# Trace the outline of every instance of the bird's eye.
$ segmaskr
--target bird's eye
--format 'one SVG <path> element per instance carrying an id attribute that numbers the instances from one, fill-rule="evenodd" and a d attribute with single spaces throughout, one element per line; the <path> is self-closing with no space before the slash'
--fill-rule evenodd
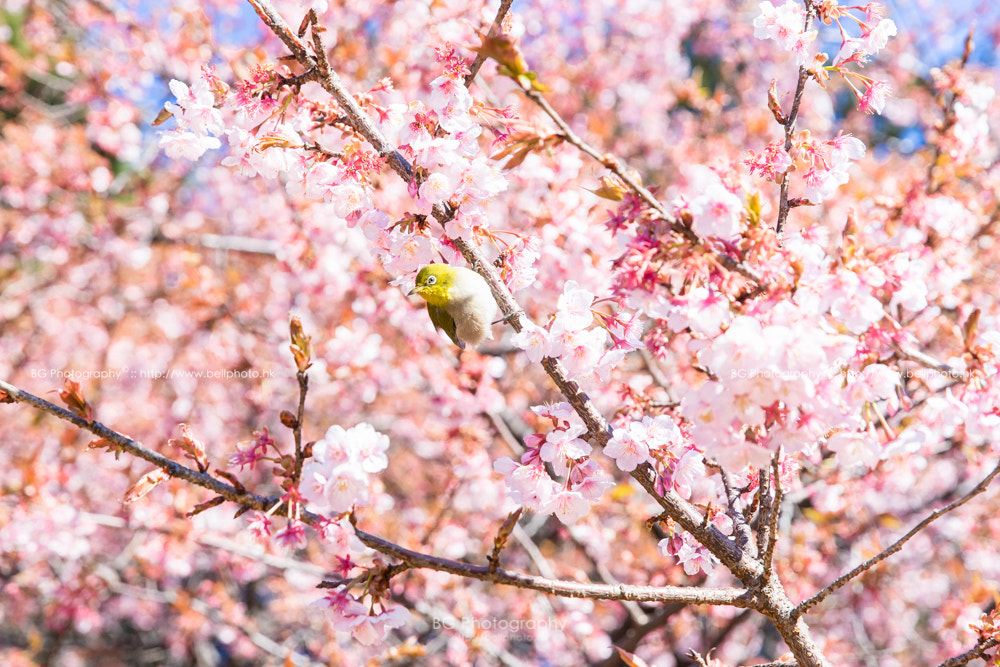
<path id="1" fill-rule="evenodd" d="M 434 285 L 437 281 L 437 277 L 433 275 L 427 277 L 426 281 L 425 281 L 427 285 Z"/>

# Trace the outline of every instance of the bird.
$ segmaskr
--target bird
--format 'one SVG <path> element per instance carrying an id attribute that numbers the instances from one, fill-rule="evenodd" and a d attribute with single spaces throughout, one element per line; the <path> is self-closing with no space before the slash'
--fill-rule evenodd
<path id="1" fill-rule="evenodd" d="M 417 274 L 415 286 L 407 295 L 420 295 L 427 303 L 427 309 L 435 329 L 443 329 L 455 345 L 464 350 L 468 344 L 475 347 L 487 339 L 492 339 L 492 321 L 497 312 L 497 304 L 485 279 L 476 272 L 467 268 L 439 263 L 425 265 Z"/>

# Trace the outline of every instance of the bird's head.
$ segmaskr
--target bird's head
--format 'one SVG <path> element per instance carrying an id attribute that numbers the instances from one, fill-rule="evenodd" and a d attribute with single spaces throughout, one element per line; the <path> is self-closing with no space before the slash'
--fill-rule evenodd
<path id="1" fill-rule="evenodd" d="M 408 295 L 416 294 L 420 296 L 433 306 L 444 307 L 450 303 L 451 298 L 450 294 L 459 273 L 454 268 L 446 264 L 437 263 L 425 266 L 418 272 L 415 285 Z"/>

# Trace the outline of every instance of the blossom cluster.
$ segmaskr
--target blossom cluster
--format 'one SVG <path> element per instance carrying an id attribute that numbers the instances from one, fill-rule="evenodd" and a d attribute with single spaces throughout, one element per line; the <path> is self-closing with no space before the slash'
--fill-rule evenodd
<path id="1" fill-rule="evenodd" d="M 761 13 L 753 22 L 755 37 L 759 39 L 770 39 L 775 41 L 781 49 L 796 54 L 797 65 L 803 65 L 813 59 L 808 47 L 816 40 L 818 32 L 814 30 L 805 30 L 806 20 L 806 7 L 796 0 L 788 0 L 782 5 L 776 8 L 769 0 L 759 3 Z"/>
<path id="2" fill-rule="evenodd" d="M 364 646 L 370 646 L 385 639 L 390 629 L 404 625 L 409 618 L 409 612 L 402 606 L 387 607 L 381 604 L 378 613 L 373 610 L 374 605 L 369 605 L 352 595 L 343 587 L 328 593 L 326 597 L 316 604 L 326 607 L 330 613 L 332 626 L 338 631 L 350 633 L 352 637 Z"/>
<path id="3" fill-rule="evenodd" d="M 810 8 L 824 24 L 837 23 L 843 42 L 831 65 L 825 66 L 827 54 L 812 55 L 808 47 L 816 40 L 817 30 L 808 30 L 807 6 L 795 0 L 788 0 L 778 8 L 768 1 L 760 2 L 761 15 L 754 20 L 756 38 L 774 40 L 782 49 L 796 53 L 797 63 L 824 87 L 830 71 L 839 73 L 857 97 L 859 110 L 870 114 L 881 113 L 892 90 L 887 83 L 861 74 L 855 68 L 862 68 L 867 60 L 885 47 L 890 37 L 897 33 L 893 20 L 882 17 L 879 3 L 872 3 L 862 6 L 841 7 L 836 0 L 813 4 Z M 768 180 L 780 182 L 790 170 L 802 170 L 805 187 L 804 202 L 816 205 L 831 197 L 839 186 L 847 182 L 849 161 L 862 158 L 866 148 L 859 139 L 841 134 L 831 141 L 818 141 L 811 138 L 807 130 L 793 137 L 791 146 L 786 150 L 784 141 L 773 141 L 759 154 L 751 150 L 745 162 L 751 174 L 758 172 Z M 779 123 L 786 124 L 788 119 L 781 107 L 772 82 L 769 104 Z M 845 25 L 846 21 L 856 25 L 861 34 L 854 37 Z"/>
<path id="4" fill-rule="evenodd" d="M 547 327 L 540 327 L 529 322 L 510 341 L 525 352 L 529 360 L 536 362 L 545 357 L 559 357 L 571 379 L 593 375 L 607 379 L 608 372 L 618 364 L 627 353 L 641 346 L 642 319 L 638 313 L 626 318 L 622 312 L 611 316 L 594 310 L 595 294 L 581 286 L 574 280 L 568 280 L 558 301 L 556 314 Z"/>
<path id="5" fill-rule="evenodd" d="M 777 8 L 769 0 L 759 3 L 761 14 L 753 21 L 755 38 L 774 40 L 783 50 L 795 53 L 797 65 L 807 67 L 821 85 L 828 76 L 826 69 L 839 72 L 859 99 L 859 109 L 869 113 L 881 113 L 887 98 L 891 93 L 887 83 L 864 76 L 849 67 L 853 65 L 861 67 L 886 46 L 890 37 L 896 35 L 897 29 L 893 21 L 882 16 L 882 6 L 875 1 L 862 6 L 840 6 L 837 0 L 828 0 L 812 5 L 820 21 L 828 25 L 836 22 L 841 34 L 841 47 L 828 68 L 823 67 L 827 59 L 827 54 L 813 54 L 809 47 L 816 41 L 818 30 L 807 30 L 807 7 L 797 0 L 788 0 Z M 844 25 L 848 19 L 859 32 L 858 36 L 851 36 L 851 31 Z M 860 91 L 856 82 L 861 83 L 866 90 Z"/>
<path id="6" fill-rule="evenodd" d="M 693 576 L 702 571 L 705 575 L 711 575 L 719 561 L 711 552 L 693 538 L 689 533 L 677 530 L 672 521 L 667 523 L 667 536 L 659 541 L 658 548 L 661 554 L 667 557 L 674 557 L 683 568 L 687 576 Z M 714 512 L 711 516 L 711 523 L 725 534 L 732 534 L 732 522 L 724 512 Z"/>
<path id="7" fill-rule="evenodd" d="M 965 70 L 952 67 L 932 69 L 931 76 L 934 88 L 939 96 L 951 95 L 953 107 L 953 121 L 943 142 L 943 146 L 951 157 L 961 163 L 987 164 L 992 157 L 990 149 L 990 125 L 989 108 L 996 95 L 995 87 L 974 81 Z"/>
<path id="8" fill-rule="evenodd" d="M 376 431 L 370 424 L 362 423 L 346 430 L 338 425 L 330 426 L 323 438 L 312 445 L 312 456 L 302 468 L 302 497 L 317 508 L 338 513 L 347 512 L 353 507 L 367 506 L 371 501 L 370 475 L 386 468 L 388 461 L 386 454 L 389 444 L 388 437 Z"/>
<path id="9" fill-rule="evenodd" d="M 221 111 L 215 107 L 215 97 L 207 77 L 202 77 L 189 85 L 175 79 L 169 81 L 169 86 L 177 101 L 165 103 L 164 108 L 176 119 L 178 127 L 161 135 L 160 146 L 169 157 L 196 160 L 208 150 L 221 148 L 221 142 L 217 137 L 223 133 L 223 117 Z"/>
<path id="10" fill-rule="evenodd" d="M 852 160 L 858 160 L 865 156 L 866 149 L 865 144 L 855 137 L 841 133 L 833 139 L 825 141 L 814 139 L 809 131 L 805 130 L 793 137 L 790 153 L 784 150 L 782 142 L 773 140 L 760 154 L 750 151 L 749 156 L 744 162 L 749 168 L 751 174 L 758 172 L 768 180 L 779 181 L 794 164 L 803 172 L 801 177 L 805 183 L 804 199 L 813 204 L 818 204 L 831 197 L 839 187 L 849 181 L 848 169 Z"/>
<path id="11" fill-rule="evenodd" d="M 779 445 L 788 453 L 812 453 L 825 441 L 832 451 L 838 451 L 844 464 L 862 463 L 871 466 L 887 454 L 873 429 L 879 417 L 868 407 L 886 401 L 889 411 L 894 410 L 899 374 L 883 364 L 871 364 L 856 372 L 850 372 L 850 361 L 856 353 L 857 341 L 804 318 L 796 306 L 777 307 L 765 321 L 739 315 L 724 332 L 698 353 L 698 359 L 715 377 L 682 399 L 680 411 L 691 423 L 691 437 L 696 444 L 728 469 L 743 470 L 748 466 L 765 467 Z M 849 437 L 853 446 L 844 446 Z"/>
<path id="12" fill-rule="evenodd" d="M 571 424 L 576 414 L 567 402 L 531 408 L 538 416 L 551 420 L 554 426 L 547 434 L 537 433 L 527 437 L 524 442 L 528 448 L 518 463 L 506 456 L 494 462 L 494 470 L 504 475 L 508 496 L 513 502 L 539 514 L 546 515 L 553 514 L 565 524 L 573 524 L 590 512 L 591 504 L 599 500 L 605 490 L 613 485 L 598 463 L 590 457 L 593 447 L 580 437 L 586 434 L 587 428 L 580 424 Z M 555 473 L 565 478 L 561 484 L 551 478 L 545 467 L 546 463 L 550 464 Z"/>
<path id="13" fill-rule="evenodd" d="M 671 416 L 660 415 L 654 418 L 644 416 L 639 420 L 630 420 L 613 429 L 612 436 L 604 450 L 605 454 L 613 459 L 620 470 L 630 472 L 640 465 L 651 465 L 656 474 L 655 489 L 661 494 L 675 493 L 686 499 L 690 499 L 695 485 L 705 478 L 706 472 L 703 454 L 691 440 L 686 439 Z M 659 546 L 663 555 L 675 557 L 689 576 L 702 572 L 710 575 L 718 561 L 709 550 L 699 543 L 688 533 L 679 531 L 660 541 Z M 727 534 L 732 532 L 732 522 L 725 513 L 719 512 L 712 515 L 713 523 Z"/>
<path id="14" fill-rule="evenodd" d="M 673 195 L 670 203 L 675 214 L 680 217 L 688 217 L 692 220 L 691 229 L 701 238 L 715 237 L 729 241 L 737 238 L 744 228 L 743 210 L 745 205 L 743 199 L 735 193 L 739 190 L 733 185 L 727 185 L 716 171 L 701 165 L 692 165 L 686 169 L 684 177 L 686 181 L 684 191 L 674 186 L 669 193 Z M 690 193 L 697 193 L 694 197 Z"/>

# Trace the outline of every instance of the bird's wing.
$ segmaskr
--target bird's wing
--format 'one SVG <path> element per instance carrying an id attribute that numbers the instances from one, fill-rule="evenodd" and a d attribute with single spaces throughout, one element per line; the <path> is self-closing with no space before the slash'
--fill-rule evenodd
<path id="1" fill-rule="evenodd" d="M 428 303 L 427 306 L 430 318 L 436 329 L 443 329 L 448 335 L 451 340 L 461 349 L 465 349 L 465 345 L 463 341 L 459 340 L 456 334 L 456 325 L 454 319 L 445 309 L 434 306 Z"/>

